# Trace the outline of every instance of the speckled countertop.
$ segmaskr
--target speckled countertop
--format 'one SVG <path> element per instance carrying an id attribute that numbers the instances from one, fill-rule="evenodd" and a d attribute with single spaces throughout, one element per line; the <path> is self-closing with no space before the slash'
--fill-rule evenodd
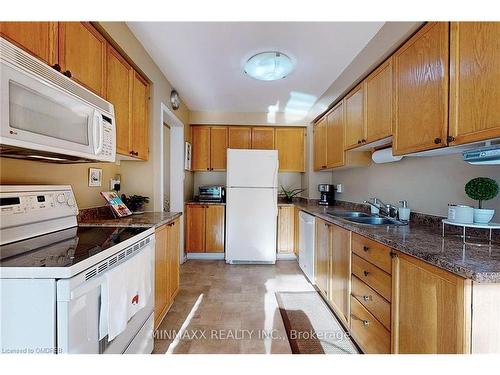
<path id="1" fill-rule="evenodd" d="M 193 200 L 185 203 L 187 205 L 224 205 L 225 207 L 226 203 L 222 202 L 201 202 L 197 200 Z"/>
<path id="2" fill-rule="evenodd" d="M 162 225 L 167 224 L 182 215 L 181 213 L 175 212 L 146 212 L 142 214 L 134 215 L 122 218 L 113 218 L 105 214 L 96 214 L 89 212 L 81 212 L 77 223 L 81 226 L 106 226 L 129 227 L 158 227 Z"/>
<path id="3" fill-rule="evenodd" d="M 355 224 L 340 218 L 334 218 L 326 215 L 326 213 L 343 209 L 339 207 L 321 207 L 316 204 L 299 203 L 294 203 L 299 208 L 326 221 L 340 226 L 346 229 L 377 241 L 390 247 L 463 277 L 471 279 L 476 282 L 489 283 L 500 283 L 500 245 L 484 246 L 464 245 L 461 239 L 455 236 L 442 237 L 441 226 L 410 222 L 408 226 L 375 226 Z"/>

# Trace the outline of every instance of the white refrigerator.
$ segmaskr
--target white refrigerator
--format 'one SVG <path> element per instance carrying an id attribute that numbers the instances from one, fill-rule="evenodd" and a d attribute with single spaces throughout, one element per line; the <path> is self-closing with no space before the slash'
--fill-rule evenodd
<path id="1" fill-rule="evenodd" d="M 231 264 L 238 263 L 251 263 L 274 264 L 276 259 L 277 214 L 278 172 L 278 152 L 274 150 L 249 150 L 227 149 L 226 205 L 226 262 Z"/>

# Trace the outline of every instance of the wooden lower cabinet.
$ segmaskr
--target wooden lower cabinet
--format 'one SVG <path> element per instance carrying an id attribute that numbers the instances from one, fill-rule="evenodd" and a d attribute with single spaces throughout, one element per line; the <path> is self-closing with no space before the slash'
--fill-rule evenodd
<path id="1" fill-rule="evenodd" d="M 350 308 L 349 300 L 351 275 L 351 251 L 350 247 L 351 237 L 351 232 L 335 225 L 331 225 L 331 254 L 329 284 L 330 282 L 330 291 L 328 297 L 329 300 L 341 319 L 347 324 L 349 320 Z"/>
<path id="2" fill-rule="evenodd" d="M 225 205 L 203 204 L 188 204 L 185 209 L 186 217 L 186 227 L 185 250 L 188 253 L 223 253 L 225 245 Z"/>
<path id="3" fill-rule="evenodd" d="M 179 218 L 169 223 L 157 228 L 155 232 L 155 299 L 154 322 L 155 330 L 157 328 L 165 316 L 175 297 L 179 289 L 179 273 L 180 259 L 179 236 Z"/>
<path id="4" fill-rule="evenodd" d="M 277 253 L 293 253 L 294 251 L 295 229 L 294 206 L 278 206 L 278 225 L 277 248 Z"/>
<path id="5" fill-rule="evenodd" d="M 331 242 L 330 225 L 321 219 L 316 218 L 316 235 L 315 258 L 315 277 L 316 285 L 320 292 L 327 298 L 329 291 L 330 256 Z"/>
<path id="6" fill-rule="evenodd" d="M 358 302 L 355 298 L 351 297 L 351 321 L 350 323 L 351 333 L 366 354 L 387 354 L 391 353 L 391 334 L 363 305 Z"/>

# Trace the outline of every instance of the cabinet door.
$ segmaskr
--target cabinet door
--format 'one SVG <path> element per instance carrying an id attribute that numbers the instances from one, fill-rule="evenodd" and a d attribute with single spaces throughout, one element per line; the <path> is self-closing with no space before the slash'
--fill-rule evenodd
<path id="1" fill-rule="evenodd" d="M 107 52 L 106 96 L 107 100 L 113 104 L 115 113 L 116 125 L 116 151 L 121 154 L 129 156 L 132 149 L 131 139 L 132 139 L 131 129 L 132 115 L 132 92 L 134 72 L 133 68 L 128 63 L 114 48 L 108 45 Z"/>
<path id="2" fill-rule="evenodd" d="M 305 141 L 304 139 L 305 135 L 304 128 L 300 128 L 276 128 L 275 132 L 276 140 L 276 149 L 278 150 L 279 168 L 280 172 L 305 172 L 305 161 L 304 157 Z"/>
<path id="3" fill-rule="evenodd" d="M 349 308 L 351 269 L 351 251 L 350 247 L 351 237 L 351 232 L 332 224 L 331 229 L 332 244 L 330 287 L 329 300 L 336 309 L 338 314 L 344 321 L 347 324 L 350 313 Z"/>
<path id="4" fill-rule="evenodd" d="M 300 210 L 298 207 L 294 206 L 294 252 L 297 257 L 299 254 L 299 244 L 300 240 L 299 225 L 299 216 Z"/>
<path id="5" fill-rule="evenodd" d="M 394 71 L 394 106 L 393 111 L 394 129 L 393 152 L 395 156 L 443 147 L 447 145 L 448 120 L 448 85 L 449 81 L 448 68 L 449 62 L 448 23 L 434 22 L 427 24 L 395 53 L 393 57 Z"/>
<path id="6" fill-rule="evenodd" d="M 226 170 L 227 155 L 228 137 L 228 132 L 226 127 L 210 127 L 210 170 L 215 171 L 222 171 Z"/>
<path id="7" fill-rule="evenodd" d="M 366 117 L 366 142 L 368 143 L 388 137 L 392 135 L 392 81 L 392 58 L 390 58 L 373 72 L 365 81 L 365 95 Z"/>
<path id="8" fill-rule="evenodd" d="M 185 244 L 186 252 L 205 252 L 205 209 L 203 205 L 186 205 L 186 237 Z"/>
<path id="9" fill-rule="evenodd" d="M 463 353 L 469 352 L 470 324 L 470 281 L 462 278 L 406 255 L 398 253 L 398 281 L 396 285 L 397 295 L 393 302 L 396 306 L 397 314 L 394 339 L 396 340 L 395 350 L 400 353 L 430 354 Z"/>
<path id="10" fill-rule="evenodd" d="M 329 168 L 342 167 L 345 163 L 344 138 L 344 107 L 342 101 L 327 115 L 326 136 L 326 144 L 327 150 L 326 154 L 327 160 L 327 167 Z"/>
<path id="11" fill-rule="evenodd" d="M 275 129 L 271 127 L 253 127 L 252 130 L 252 149 L 261 149 L 270 150 L 274 149 L 275 139 L 274 140 Z"/>
<path id="12" fill-rule="evenodd" d="M 161 322 L 168 306 L 168 274 L 167 276 L 168 268 L 167 239 L 167 226 L 165 225 L 155 230 L 155 301 L 154 324 L 155 328 L 157 328 Z"/>
<path id="13" fill-rule="evenodd" d="M 293 253 L 294 249 L 294 206 L 280 206 L 278 212 L 278 244 L 277 253 Z"/>
<path id="14" fill-rule="evenodd" d="M 149 129 L 148 114 L 149 92 L 149 87 L 148 82 L 143 79 L 137 72 L 134 72 L 133 86 L 132 125 L 132 141 L 133 155 L 138 158 L 144 160 L 148 160 L 149 148 Z"/>
<path id="15" fill-rule="evenodd" d="M 314 126 L 313 131 L 313 159 L 314 157 L 313 166 L 315 171 L 327 168 L 327 156 L 326 135 L 327 121 L 326 117 L 322 117 Z"/>
<path id="16" fill-rule="evenodd" d="M 350 149 L 358 146 L 366 141 L 365 130 L 364 96 L 364 89 L 362 84 L 359 84 L 353 91 L 348 94 L 344 100 L 345 116 L 345 149 Z"/>
<path id="17" fill-rule="evenodd" d="M 52 66 L 57 63 L 57 48 L 58 38 L 57 34 L 58 22 L 0 22 L 0 34 L 18 46 Z"/>
<path id="18" fill-rule="evenodd" d="M 228 130 L 228 138 L 229 148 L 234 149 L 251 149 L 251 128 L 245 127 L 230 127 Z"/>
<path id="19" fill-rule="evenodd" d="M 325 296 L 329 296 L 329 285 L 330 263 L 330 251 L 331 245 L 330 226 L 322 220 L 316 219 L 316 256 L 315 273 L 316 285 Z"/>
<path id="20" fill-rule="evenodd" d="M 210 171 L 210 128 L 202 126 L 196 126 L 192 128 L 192 167 L 193 171 Z"/>
<path id="21" fill-rule="evenodd" d="M 179 235 L 179 221 L 177 218 L 176 220 L 168 224 L 167 228 L 168 238 L 168 275 L 169 297 L 169 304 L 170 306 L 179 289 L 179 276 L 180 258 Z"/>
<path id="22" fill-rule="evenodd" d="M 207 205 L 205 209 L 205 229 L 206 233 L 205 248 L 205 252 L 210 253 L 220 253 L 224 252 L 225 216 L 225 206 L 221 205 Z"/>
<path id="23" fill-rule="evenodd" d="M 500 137 L 500 22 L 452 22 L 451 27 L 450 106 L 450 128 L 449 128 L 451 144 L 462 144 Z"/>
<path id="24" fill-rule="evenodd" d="M 105 75 L 106 53 L 106 40 L 89 22 L 59 22 L 59 63 L 63 72 L 67 71 L 71 73 L 71 78 L 83 85 L 100 96 L 105 97 L 105 86 L 106 82 Z"/>

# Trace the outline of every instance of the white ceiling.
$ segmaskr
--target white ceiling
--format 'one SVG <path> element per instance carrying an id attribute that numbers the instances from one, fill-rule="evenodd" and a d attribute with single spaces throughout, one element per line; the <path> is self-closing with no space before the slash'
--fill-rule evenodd
<path id="1" fill-rule="evenodd" d="M 289 112 L 298 116 L 307 111 L 383 26 L 383 22 L 216 22 L 129 22 L 128 25 L 170 82 L 179 92 L 182 99 L 192 111 L 253 112 Z M 257 53 L 269 50 L 281 51 L 296 60 L 295 70 L 286 78 L 278 81 L 268 82 L 254 80 L 243 73 L 243 65 L 248 58 Z"/>

